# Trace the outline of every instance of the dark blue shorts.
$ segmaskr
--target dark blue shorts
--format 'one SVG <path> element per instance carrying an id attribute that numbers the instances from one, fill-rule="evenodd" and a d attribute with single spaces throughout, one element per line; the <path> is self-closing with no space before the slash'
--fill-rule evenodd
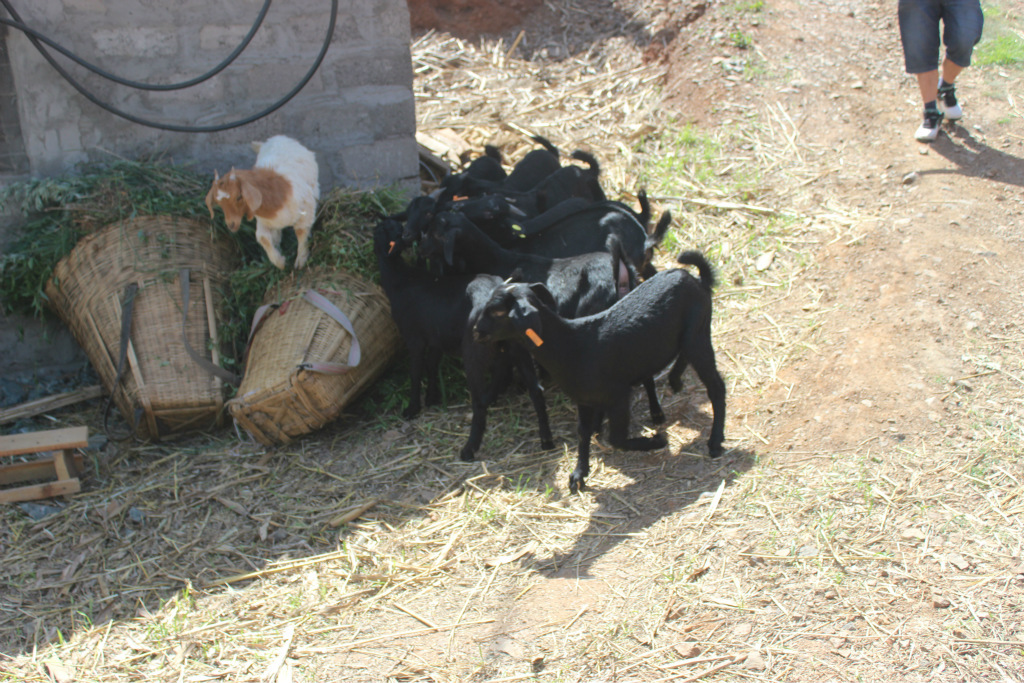
<path id="1" fill-rule="evenodd" d="M 980 0 L 898 0 L 898 20 L 907 73 L 916 74 L 936 70 L 940 60 L 940 22 L 942 23 L 941 42 L 946 48 L 946 57 L 959 66 L 966 67 L 970 65 L 974 47 L 981 38 L 984 21 Z"/>

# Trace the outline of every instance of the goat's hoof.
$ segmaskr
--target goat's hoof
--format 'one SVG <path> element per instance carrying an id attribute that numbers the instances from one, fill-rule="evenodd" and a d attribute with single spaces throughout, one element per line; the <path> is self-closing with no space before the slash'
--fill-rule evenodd
<path id="1" fill-rule="evenodd" d="M 673 393 L 677 394 L 681 392 L 682 388 L 682 383 L 681 378 L 677 378 L 669 377 L 669 384 L 673 392 Z"/>
<path id="2" fill-rule="evenodd" d="M 661 433 L 657 433 L 654 437 L 651 437 L 651 442 L 655 449 L 659 448 L 663 448 L 668 446 L 668 440 L 666 435 Z"/>
<path id="3" fill-rule="evenodd" d="M 662 424 L 666 421 L 666 417 L 663 411 L 652 412 L 651 415 L 651 419 L 654 424 Z"/>
<path id="4" fill-rule="evenodd" d="M 554 443 L 552 439 L 541 440 L 541 450 L 550 450 L 554 449 Z"/>
<path id="5" fill-rule="evenodd" d="M 708 453 L 709 457 L 713 459 L 721 456 L 723 451 L 722 444 L 713 445 L 709 444 L 708 447 Z"/>
<path id="6" fill-rule="evenodd" d="M 577 494 L 578 492 L 586 490 L 585 480 L 584 482 L 585 475 L 584 475 L 578 471 L 574 471 L 570 476 L 569 481 L 569 489 L 572 494 Z"/>
<path id="7" fill-rule="evenodd" d="M 410 407 L 402 411 L 402 415 L 404 419 L 408 420 L 412 420 L 417 416 L 419 412 L 419 407 L 414 409 Z"/>
<path id="8" fill-rule="evenodd" d="M 475 455 L 473 451 L 463 450 L 460 454 L 460 460 L 464 462 L 471 462 L 475 461 Z"/>

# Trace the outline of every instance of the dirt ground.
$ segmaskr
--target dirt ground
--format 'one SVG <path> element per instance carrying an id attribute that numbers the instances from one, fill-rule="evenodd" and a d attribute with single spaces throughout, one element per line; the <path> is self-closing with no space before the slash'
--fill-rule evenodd
<path id="1" fill-rule="evenodd" d="M 668 400 L 670 447 L 660 454 L 617 453 L 598 446 L 590 491 L 573 498 L 564 490 L 574 453 L 572 407 L 554 400 L 554 428 L 565 450 L 539 455 L 530 425 L 509 441 L 496 426 L 530 421 L 520 402 L 500 405 L 484 448 L 497 455 L 470 466 L 453 462 L 467 421 L 439 410 L 409 423 L 387 414 L 368 414 L 287 452 L 269 453 L 228 436 L 214 449 L 193 443 L 111 456 L 101 496 L 69 506 L 72 521 L 26 523 L 7 511 L 0 550 L 17 555 L 16 543 L 53 543 L 54 562 L 7 575 L 36 589 L 0 605 L 10 619 L 0 651 L 0 680 L 593 681 L 1024 681 L 1024 104 L 1024 75 L 1019 68 L 969 68 L 957 82 L 966 117 L 927 146 L 913 140 L 920 107 L 915 84 L 903 72 L 893 3 L 770 0 L 757 12 L 739 12 L 736 3 L 659 0 L 579 8 L 594 25 L 565 29 L 566 4 L 547 3 L 502 35 L 506 48 L 524 29 L 523 54 L 538 60 L 613 49 L 668 68 L 661 108 L 704 131 L 747 125 L 771 136 L 778 154 L 760 169 L 764 191 L 749 203 L 789 215 L 801 226 L 778 244 L 771 266 L 722 269 L 715 343 L 729 390 L 726 454 L 719 462 L 703 458 L 708 409 L 698 386 Z M 339 529 L 327 521 L 371 496 L 378 510 Z M 167 566 L 147 563 L 142 537 L 175 547 Z M 174 468 L 174 495 L 145 482 Z M 754 151 L 740 146 L 729 167 L 760 162 Z M 686 206 L 677 206 L 681 244 L 689 240 Z M 89 555 L 98 542 L 118 551 L 103 562 Z M 760 213 L 728 211 L 757 230 Z M 618 31 L 604 49 L 586 36 Z M 120 571 L 136 588 L 108 589 Z M 86 620 L 61 611 L 68 600 Z M 719 248 L 703 234 L 699 248 Z"/>

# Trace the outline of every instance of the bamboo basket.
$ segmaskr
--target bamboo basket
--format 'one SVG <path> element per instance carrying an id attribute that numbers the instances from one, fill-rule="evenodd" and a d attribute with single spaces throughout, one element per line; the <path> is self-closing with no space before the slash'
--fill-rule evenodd
<path id="1" fill-rule="evenodd" d="M 338 417 L 346 406 L 380 375 L 399 349 L 400 337 L 390 314 L 390 303 L 379 287 L 349 273 L 324 269 L 313 269 L 298 276 L 293 276 L 269 290 L 253 322 L 243 379 L 236 396 L 227 403 L 233 419 L 258 441 L 267 446 L 283 445 L 300 436 L 317 430 Z"/>
<path id="2" fill-rule="evenodd" d="M 226 277 L 236 265 L 236 254 L 229 240 L 215 238 L 207 222 L 172 216 L 146 216 L 119 221 L 81 239 L 72 252 L 57 264 L 44 290 L 52 306 L 84 349 L 109 395 L 138 438 L 156 440 L 175 434 L 204 430 L 220 425 L 223 421 L 224 381 L 200 365 L 200 361 L 216 367 L 219 363 L 217 324 Z"/>

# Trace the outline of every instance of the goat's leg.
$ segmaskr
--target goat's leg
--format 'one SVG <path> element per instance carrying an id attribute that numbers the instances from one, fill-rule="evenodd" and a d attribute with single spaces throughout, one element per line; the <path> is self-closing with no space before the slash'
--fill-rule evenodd
<path id="1" fill-rule="evenodd" d="M 674 393 L 679 393 L 682 388 L 682 375 L 686 368 L 688 363 L 685 354 L 680 354 L 674 364 L 669 375 L 669 383 Z"/>
<path id="2" fill-rule="evenodd" d="M 596 411 L 592 408 L 577 404 L 577 411 L 578 451 L 576 467 L 570 476 L 569 484 L 570 492 L 576 493 L 580 490 L 585 490 L 585 479 L 590 473 L 590 443 L 597 417 Z"/>
<path id="3" fill-rule="evenodd" d="M 707 394 L 712 406 L 713 416 L 712 425 L 708 443 L 708 455 L 713 458 L 721 455 L 724 438 L 724 425 L 726 410 L 726 391 L 724 382 L 716 366 L 714 351 L 709 339 L 696 343 L 696 347 L 689 355 L 689 359 L 697 374 L 705 386 Z"/>
<path id="4" fill-rule="evenodd" d="M 295 268 L 299 269 L 305 267 L 309 257 L 308 240 L 311 228 L 311 225 L 295 225 L 294 230 L 297 240 L 297 255 L 295 261 Z"/>
<path id="5" fill-rule="evenodd" d="M 657 393 L 654 378 L 649 376 L 643 380 L 643 385 L 647 395 L 652 422 L 655 424 L 661 424 L 665 422 L 665 415 L 660 403 Z"/>
<path id="6" fill-rule="evenodd" d="M 422 383 L 422 376 L 424 360 L 426 349 L 422 344 L 409 344 L 407 341 L 407 345 L 410 355 L 410 381 L 409 404 L 402 414 L 405 419 L 413 419 L 421 410 L 420 396 Z"/>
<path id="7" fill-rule="evenodd" d="M 554 447 L 552 434 L 550 428 L 543 389 L 539 382 L 532 358 L 527 353 L 520 350 L 512 350 L 516 364 L 525 384 L 537 417 L 541 446 L 545 450 L 549 450 Z"/>
<path id="8" fill-rule="evenodd" d="M 443 353 L 440 349 L 434 348 L 428 348 L 425 353 L 425 368 L 427 385 L 425 395 L 425 403 L 428 407 L 440 404 L 442 399 L 441 395 L 439 374 L 440 372 L 439 367 Z"/>
<path id="9" fill-rule="evenodd" d="M 629 392 L 625 392 L 623 396 L 615 401 L 609 408 L 607 412 L 609 425 L 609 442 L 613 447 L 625 450 L 654 450 L 665 447 L 667 443 L 666 437 L 660 433 L 652 437 L 629 437 L 630 417 L 630 409 Z"/>
<path id="10" fill-rule="evenodd" d="M 257 220 L 256 239 L 266 253 L 270 261 L 279 269 L 283 270 L 286 266 L 285 260 L 280 250 L 281 231 L 269 229 L 264 226 L 261 221 Z"/>
<path id="11" fill-rule="evenodd" d="M 485 353 L 478 353 L 464 352 L 464 367 L 466 374 L 467 386 L 470 394 L 472 410 L 472 419 L 469 436 L 460 453 L 460 459 L 467 462 L 475 460 L 475 452 L 479 449 L 486 426 L 488 404 L 486 387 L 487 383 L 487 361 Z"/>
<path id="12" fill-rule="evenodd" d="M 493 404 L 497 399 L 511 383 L 513 368 L 513 360 L 509 355 L 508 350 L 497 350 L 495 360 L 492 364 L 491 380 L 485 400 L 488 405 Z"/>

